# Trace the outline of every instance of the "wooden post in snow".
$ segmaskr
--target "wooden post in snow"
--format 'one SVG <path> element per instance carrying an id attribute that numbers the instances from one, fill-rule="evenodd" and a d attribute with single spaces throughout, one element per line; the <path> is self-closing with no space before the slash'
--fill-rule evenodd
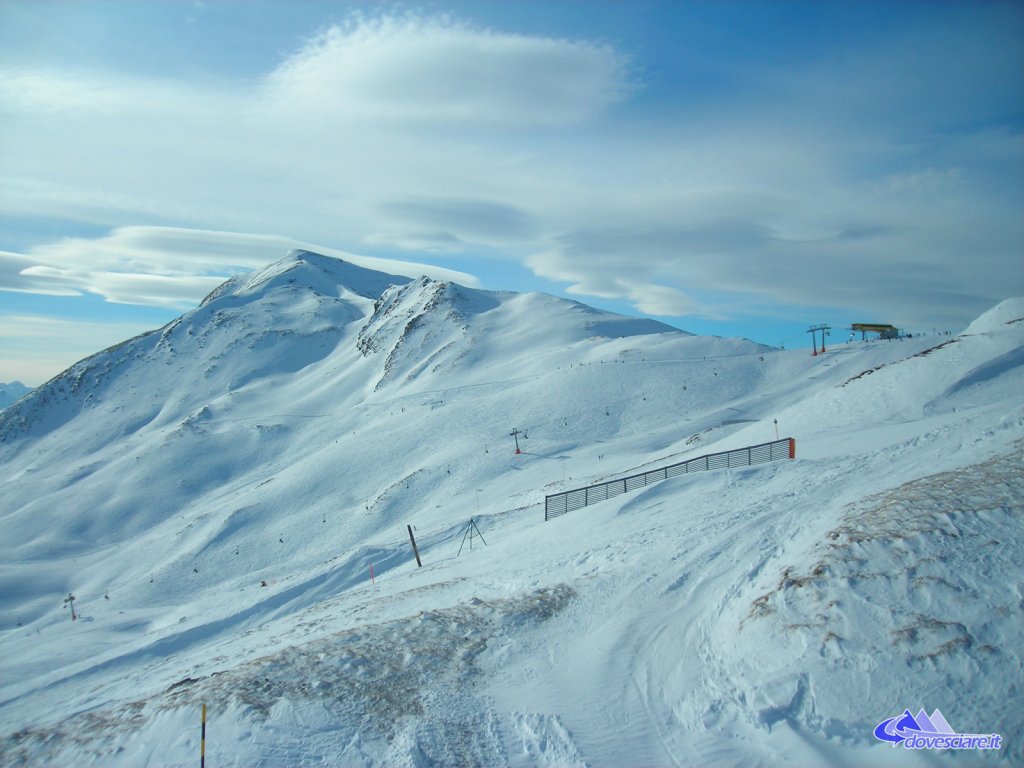
<path id="1" fill-rule="evenodd" d="M 422 567 L 422 563 L 420 557 L 416 543 L 413 533 L 412 525 L 407 525 L 409 535 L 418 567 Z"/>

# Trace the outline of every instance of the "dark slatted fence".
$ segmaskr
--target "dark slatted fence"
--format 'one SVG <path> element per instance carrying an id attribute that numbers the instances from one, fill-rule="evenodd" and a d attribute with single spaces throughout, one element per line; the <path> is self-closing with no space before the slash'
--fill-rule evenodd
<path id="1" fill-rule="evenodd" d="M 795 458 L 795 439 L 785 438 L 776 441 L 698 457 L 664 467 L 619 479 L 546 496 L 545 501 L 545 521 L 550 519 L 615 496 L 645 487 L 650 484 L 689 473 L 736 467 L 748 466 L 776 460 Z"/>

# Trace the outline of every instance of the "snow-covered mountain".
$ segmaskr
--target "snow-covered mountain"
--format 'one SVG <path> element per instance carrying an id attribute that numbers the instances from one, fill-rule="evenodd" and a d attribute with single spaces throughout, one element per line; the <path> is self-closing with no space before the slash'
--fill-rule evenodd
<path id="1" fill-rule="evenodd" d="M 1024 299 L 1003 302 L 956 337 L 847 344 L 820 356 L 773 350 L 744 340 L 695 337 L 649 320 L 625 318 L 545 295 L 480 291 L 445 282 L 387 275 L 307 252 L 296 252 L 259 273 L 231 279 L 181 319 L 82 361 L 0 413 L 0 763 L 9 764 L 186 765 L 199 751 L 199 705 L 208 704 L 211 765 L 676 765 L 936 764 L 955 757 L 894 751 L 871 736 L 875 725 L 905 709 L 938 708 L 959 732 L 1003 734 L 999 759 L 1021 760 L 1022 546 L 1024 403 Z M 774 439 L 777 432 L 797 437 L 798 460 L 675 479 L 544 523 L 543 495 L 705 453 Z M 406 530 L 412 525 L 424 563 L 417 569 Z"/>
<path id="2" fill-rule="evenodd" d="M 19 381 L 14 381 L 9 383 L 0 383 L 0 410 L 5 408 L 32 390 Z"/>

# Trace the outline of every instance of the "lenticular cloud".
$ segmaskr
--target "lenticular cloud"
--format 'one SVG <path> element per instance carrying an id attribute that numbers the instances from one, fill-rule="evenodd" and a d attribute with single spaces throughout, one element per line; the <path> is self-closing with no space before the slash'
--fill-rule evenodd
<path id="1" fill-rule="evenodd" d="M 553 38 L 525 36 L 478 29 L 446 19 L 409 16 L 400 18 L 361 19 L 327 29 L 265 79 L 266 92 L 271 98 L 296 107 L 330 112 L 349 119 L 379 119 L 403 121 L 467 121 L 471 123 L 525 125 L 554 125 L 579 122 L 600 113 L 620 99 L 628 89 L 628 60 L 608 46 Z"/>

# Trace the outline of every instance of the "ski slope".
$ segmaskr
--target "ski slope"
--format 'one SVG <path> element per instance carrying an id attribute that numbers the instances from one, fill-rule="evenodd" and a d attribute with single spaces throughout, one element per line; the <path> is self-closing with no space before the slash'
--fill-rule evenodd
<path id="1" fill-rule="evenodd" d="M 820 356 L 770 349 L 744 340 L 699 337 L 544 295 L 479 291 L 447 282 L 391 276 L 307 252 L 296 252 L 261 272 L 232 279 L 178 321 L 80 362 L 0 414 L 0 763 L 15 765 L 192 765 L 199 755 L 199 707 L 209 707 L 207 754 L 211 765 L 592 765 L 934 765 L 1022 761 L 1022 532 L 1024 408 L 1024 299 L 1004 301 L 958 336 L 843 344 Z M 797 439 L 797 460 L 677 478 L 544 523 L 543 495 L 706 453 L 772 440 L 777 431 Z M 872 737 L 874 726 L 906 709 L 939 709 L 959 732 L 1003 734 L 999 752 L 956 755 L 895 750 Z M 414 561 L 405 526 L 413 525 L 424 567 Z M 465 537 L 472 518 L 487 542 Z M 71 592 L 78 619 L 61 602 Z M 516 456 L 513 427 L 525 432 Z"/>

